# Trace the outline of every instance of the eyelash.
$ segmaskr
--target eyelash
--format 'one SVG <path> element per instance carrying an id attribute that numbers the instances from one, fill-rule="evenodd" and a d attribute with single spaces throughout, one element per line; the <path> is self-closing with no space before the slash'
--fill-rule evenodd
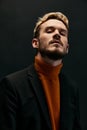
<path id="1" fill-rule="evenodd" d="M 53 28 L 49 28 L 45 31 L 48 33 L 52 33 L 55 29 Z M 62 36 L 66 36 L 66 33 L 62 31 L 60 31 L 60 33 Z"/>
<path id="2" fill-rule="evenodd" d="M 60 34 L 64 36 L 67 35 L 65 33 L 61 32 Z"/>
<path id="3" fill-rule="evenodd" d="M 50 33 L 54 31 L 53 29 L 49 29 L 48 28 L 47 33 Z"/>
<path id="4" fill-rule="evenodd" d="M 51 33 L 55 30 L 47 30 L 47 33 Z M 62 32 L 59 33 L 64 36 L 66 35 L 66 34 Z"/>

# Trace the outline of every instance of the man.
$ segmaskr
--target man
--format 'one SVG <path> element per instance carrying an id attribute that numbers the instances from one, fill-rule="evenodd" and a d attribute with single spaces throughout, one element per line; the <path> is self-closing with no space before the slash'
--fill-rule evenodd
<path id="1" fill-rule="evenodd" d="M 37 55 L 36 53 L 34 64 L 25 69 L 7 76 L 0 82 L 0 130 L 80 130 L 80 122 L 79 101 L 79 94 L 78 89 L 74 82 L 64 75 L 62 71 L 63 64 L 62 60 L 64 56 L 68 53 L 69 48 L 68 39 L 68 32 L 69 24 L 68 19 L 65 15 L 60 12 L 52 12 L 46 14 L 41 18 L 39 18 L 34 29 L 34 36 L 32 42 L 32 44 L 33 48 L 37 49 Z"/>

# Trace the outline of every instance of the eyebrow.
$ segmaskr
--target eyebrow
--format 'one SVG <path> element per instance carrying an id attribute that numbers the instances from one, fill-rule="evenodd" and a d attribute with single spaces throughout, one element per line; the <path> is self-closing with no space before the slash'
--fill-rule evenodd
<path id="1" fill-rule="evenodd" d="M 53 26 L 48 26 L 45 28 L 56 28 Z"/>
<path id="2" fill-rule="evenodd" d="M 46 26 L 48 27 L 44 27 L 47 28 L 57 28 L 54 26 Z M 61 28 L 59 29 L 66 31 L 67 31 L 67 29 Z"/>
<path id="3" fill-rule="evenodd" d="M 61 32 L 62 31 L 67 33 L 69 31 L 61 28 Z"/>

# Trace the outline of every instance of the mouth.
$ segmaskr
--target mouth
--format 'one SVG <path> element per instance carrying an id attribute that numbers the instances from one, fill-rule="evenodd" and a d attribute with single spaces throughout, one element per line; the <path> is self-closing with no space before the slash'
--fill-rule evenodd
<path id="1" fill-rule="evenodd" d="M 58 40 L 54 40 L 49 43 L 52 44 L 53 44 L 57 46 L 63 46 L 63 44 Z"/>

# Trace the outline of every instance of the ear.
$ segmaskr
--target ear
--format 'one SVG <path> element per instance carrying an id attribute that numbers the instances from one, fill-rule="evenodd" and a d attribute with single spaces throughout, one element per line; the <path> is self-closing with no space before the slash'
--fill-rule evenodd
<path id="1" fill-rule="evenodd" d="M 69 49 L 69 45 L 68 43 L 66 50 L 66 51 L 68 55 Z"/>
<path id="2" fill-rule="evenodd" d="M 39 47 L 39 43 L 37 38 L 33 38 L 32 43 L 33 48 L 38 48 Z"/>

